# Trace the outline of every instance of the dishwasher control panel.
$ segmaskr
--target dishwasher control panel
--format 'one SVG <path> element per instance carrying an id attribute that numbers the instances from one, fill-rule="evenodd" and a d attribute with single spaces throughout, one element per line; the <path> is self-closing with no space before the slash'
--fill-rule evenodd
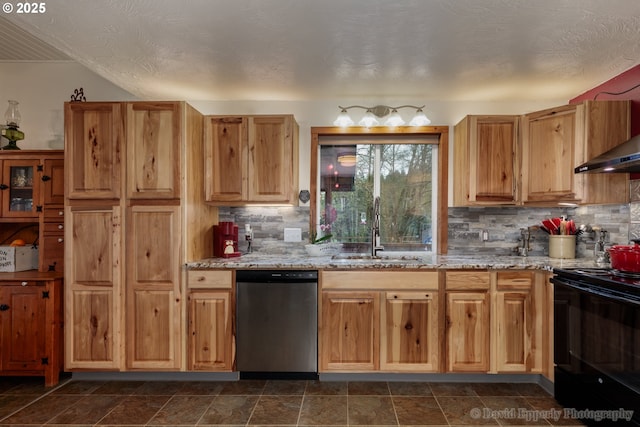
<path id="1" fill-rule="evenodd" d="M 291 282 L 304 282 L 317 281 L 318 277 L 318 272 L 315 270 L 236 270 L 236 282 L 282 282 L 286 283 Z"/>

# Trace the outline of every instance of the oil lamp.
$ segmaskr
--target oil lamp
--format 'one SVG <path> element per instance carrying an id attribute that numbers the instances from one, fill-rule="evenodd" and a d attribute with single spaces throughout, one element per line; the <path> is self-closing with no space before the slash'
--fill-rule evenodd
<path id="1" fill-rule="evenodd" d="M 2 147 L 2 150 L 20 150 L 17 146 L 17 141 L 24 139 L 24 133 L 18 129 L 21 117 L 18 107 L 18 102 L 14 100 L 8 100 L 9 105 L 5 113 L 6 127 L 1 130 L 1 135 L 9 140 L 8 144 Z"/>

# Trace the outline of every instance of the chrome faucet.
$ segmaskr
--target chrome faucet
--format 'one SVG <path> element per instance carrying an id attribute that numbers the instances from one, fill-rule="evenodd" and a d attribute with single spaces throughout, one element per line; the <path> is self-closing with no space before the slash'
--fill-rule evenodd
<path id="1" fill-rule="evenodd" d="M 371 255 L 375 257 L 378 253 L 378 251 L 384 250 L 384 246 L 380 245 L 380 197 L 375 197 L 373 205 L 372 221 L 371 236 Z"/>

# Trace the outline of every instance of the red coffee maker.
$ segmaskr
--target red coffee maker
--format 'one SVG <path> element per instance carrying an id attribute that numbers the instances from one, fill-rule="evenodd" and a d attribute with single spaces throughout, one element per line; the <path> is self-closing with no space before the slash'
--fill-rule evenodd
<path id="1" fill-rule="evenodd" d="M 219 222 L 219 224 L 213 226 L 213 248 L 214 256 L 227 258 L 240 256 L 241 254 L 238 250 L 238 226 L 231 222 Z"/>

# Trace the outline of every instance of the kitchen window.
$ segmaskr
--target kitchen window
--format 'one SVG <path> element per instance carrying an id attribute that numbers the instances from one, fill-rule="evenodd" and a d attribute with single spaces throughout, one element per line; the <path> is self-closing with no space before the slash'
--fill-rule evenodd
<path id="1" fill-rule="evenodd" d="M 420 127 L 418 132 L 406 131 L 391 131 L 387 128 L 371 128 L 362 133 L 336 128 L 312 128 L 312 152 L 311 183 L 312 191 L 310 229 L 317 237 L 331 233 L 332 240 L 343 243 L 343 252 L 367 253 L 371 250 L 374 198 L 380 197 L 380 243 L 384 248 L 384 253 L 425 252 L 446 253 L 447 195 L 446 175 L 447 144 L 448 132 L 442 127 Z"/>

